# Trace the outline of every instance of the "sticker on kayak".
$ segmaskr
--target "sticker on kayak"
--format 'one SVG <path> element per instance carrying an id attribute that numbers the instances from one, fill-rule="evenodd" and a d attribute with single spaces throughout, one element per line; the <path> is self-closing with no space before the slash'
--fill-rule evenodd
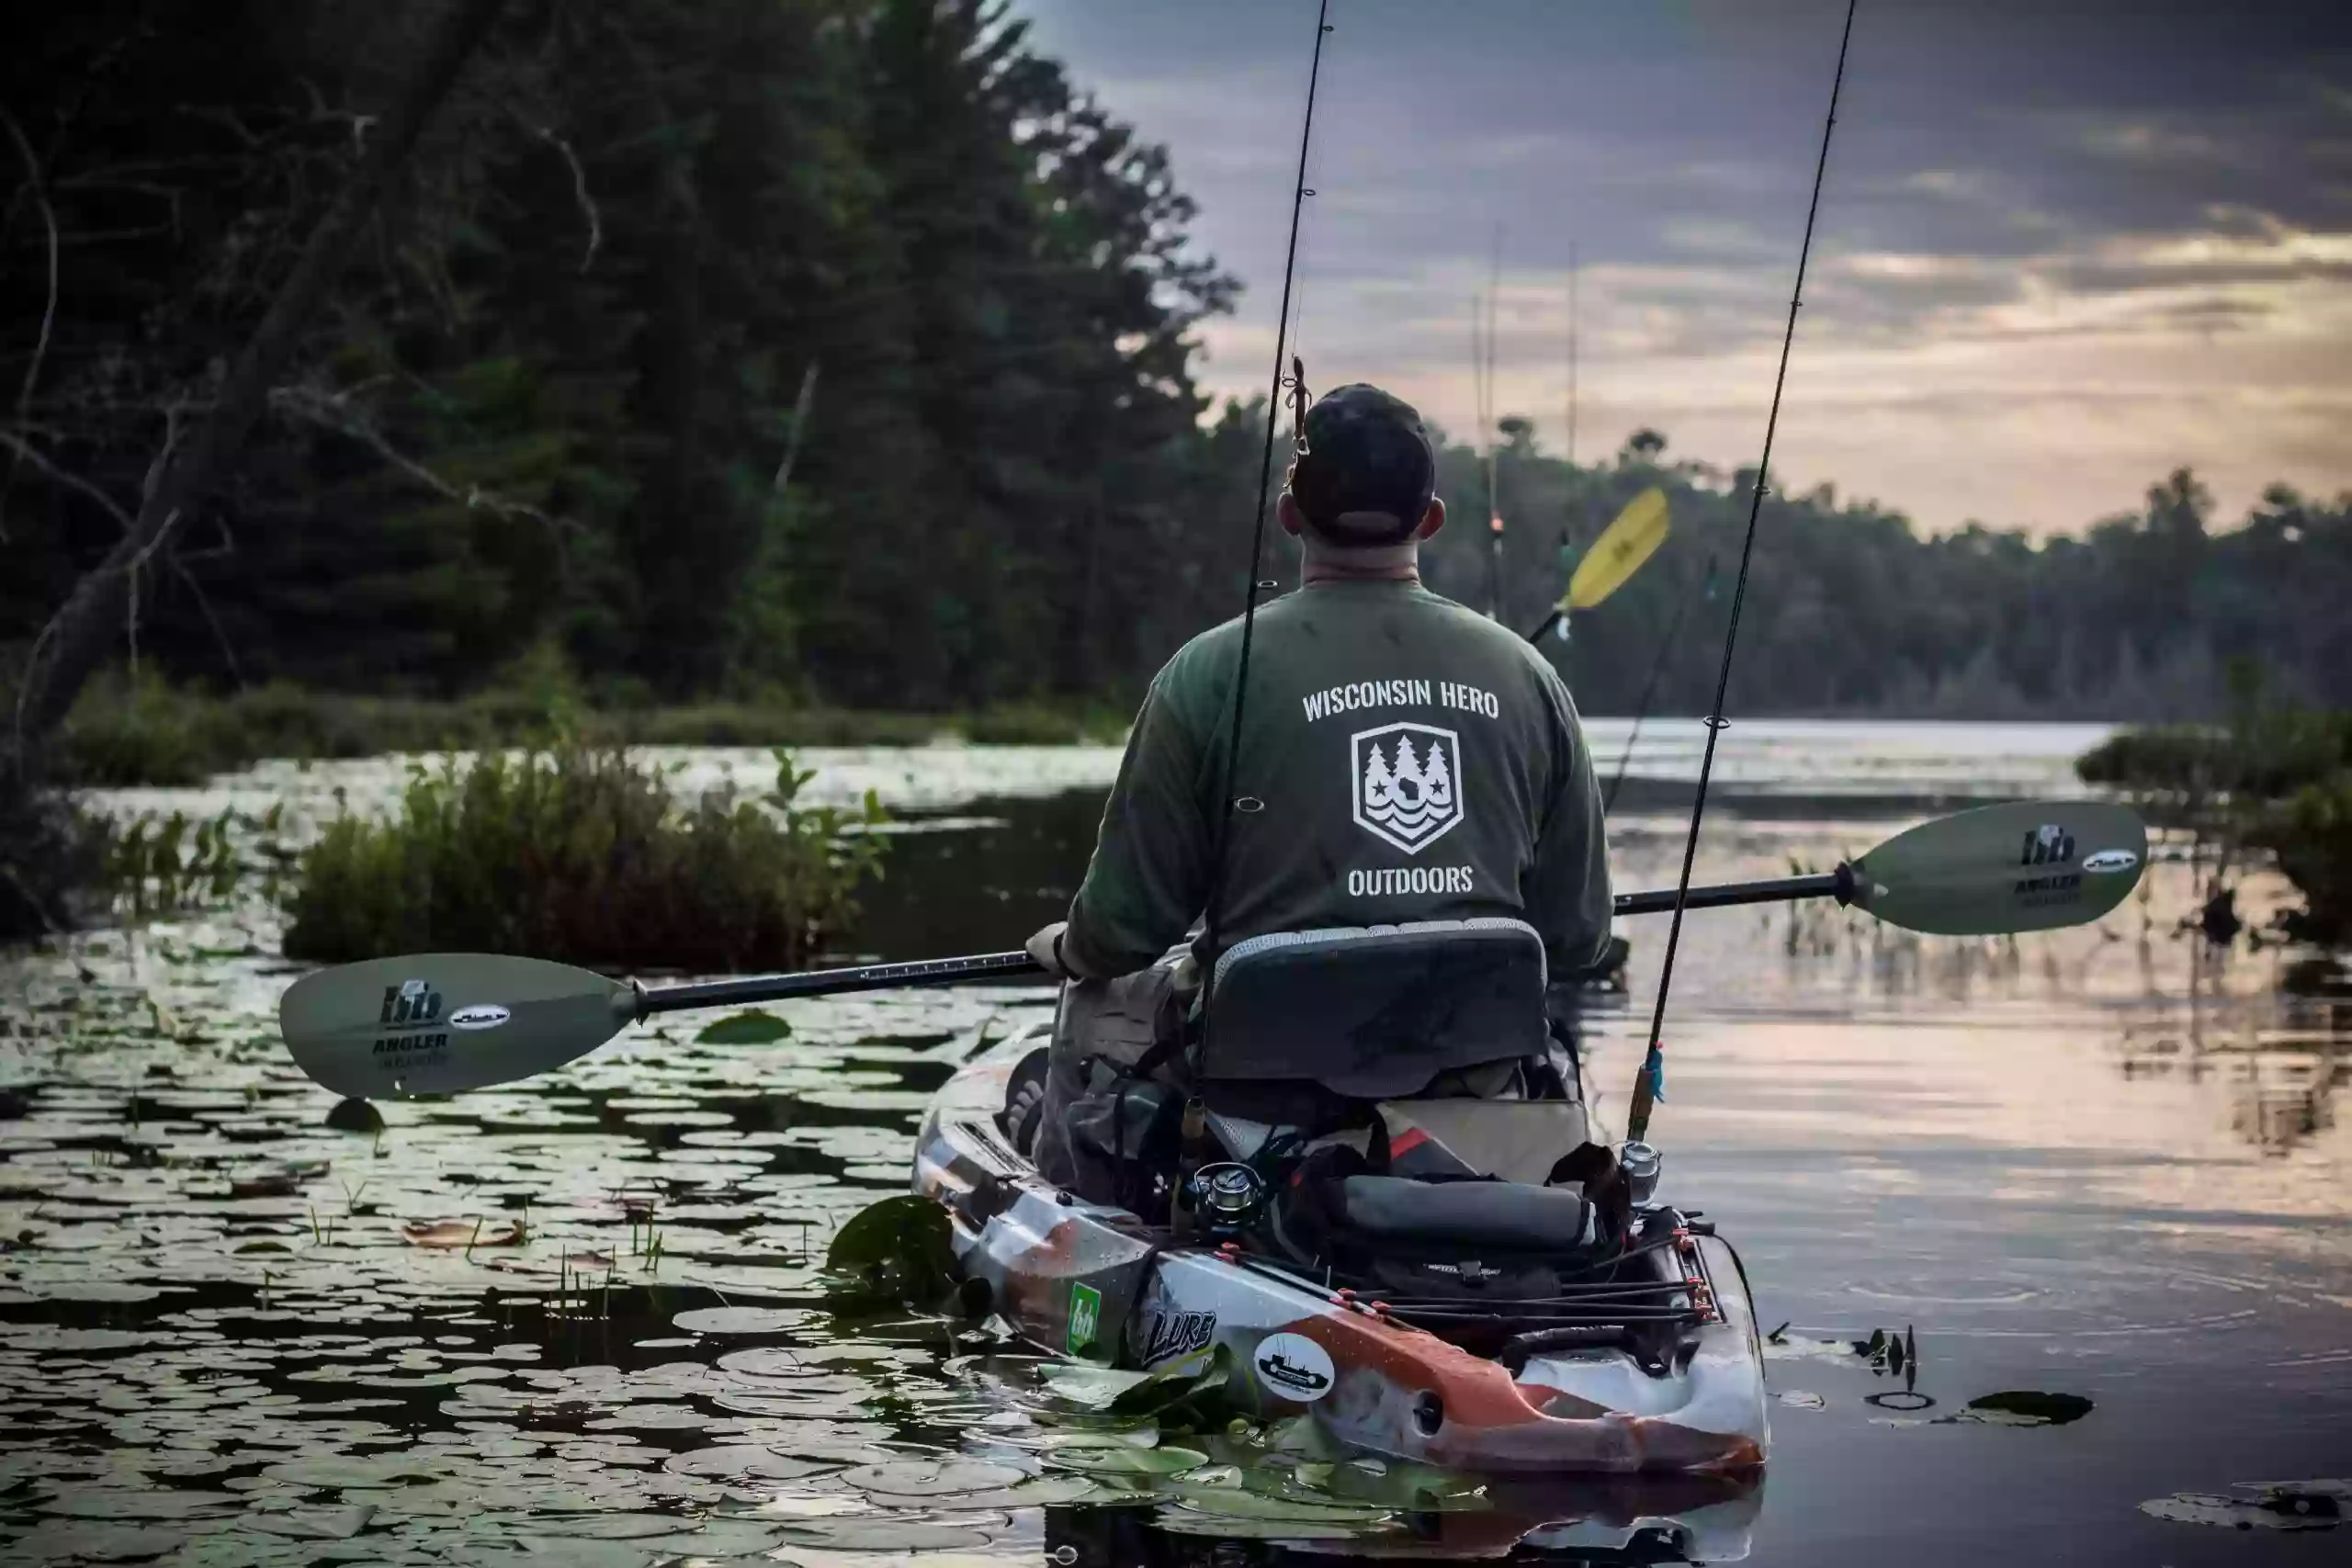
<path id="1" fill-rule="evenodd" d="M 1218 1319 L 1214 1312 L 1179 1311 L 1163 1307 L 1149 1323 L 1140 1360 L 1148 1368 L 1198 1352 L 1209 1346 Z"/>
<path id="2" fill-rule="evenodd" d="M 1096 1340 L 1101 1311 L 1101 1299 L 1097 1290 L 1082 1283 L 1074 1283 L 1071 1288 L 1070 1303 L 1066 1344 L 1068 1353 L 1074 1356 L 1092 1347 Z"/>
<path id="3" fill-rule="evenodd" d="M 1303 1336 L 1288 1332 L 1271 1335 L 1260 1343 L 1253 1359 L 1259 1380 L 1273 1395 L 1302 1404 L 1322 1399 L 1332 1388 L 1336 1373 L 1330 1357 L 1319 1344 Z"/>
<path id="4" fill-rule="evenodd" d="M 2087 873 L 2103 874 L 2129 871 L 2138 863 L 2138 855 L 2130 850 L 2111 849 L 2098 852 L 2085 858 L 2081 863 L 2083 870 Z"/>
<path id="5" fill-rule="evenodd" d="M 480 1004 L 463 1008 L 453 1013 L 448 1021 L 451 1027 L 463 1031 L 478 1031 L 497 1028 L 511 1019 L 510 1009 L 495 1004 Z"/>

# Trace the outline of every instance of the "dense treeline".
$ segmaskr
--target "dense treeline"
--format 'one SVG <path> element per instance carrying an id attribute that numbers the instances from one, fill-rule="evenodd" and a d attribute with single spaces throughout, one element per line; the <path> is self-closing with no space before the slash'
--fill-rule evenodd
<path id="1" fill-rule="evenodd" d="M 1189 208 L 1166 163 L 974 0 L 624 0 L 517 7 L 471 66 L 288 383 L 234 487 L 142 585 L 139 651 L 182 675 L 452 693 L 547 641 L 592 676 L 658 696 L 768 688 L 854 703 L 936 706 L 1088 689 L 1156 655 L 1239 591 L 1239 550 L 1202 550 L 1221 572 L 1166 572 L 1159 547 L 1247 525 L 1212 481 L 1236 473 L 1237 423 L 1202 432 L 1186 334 L 1234 290 L 1212 264 L 1182 253 Z M 39 181 L 20 179 L 6 215 L 3 387 L 27 392 L 9 411 L 1 637 L 23 639 L 117 532 L 155 454 L 198 408 L 368 130 L 351 107 L 379 102 L 423 29 L 412 7 L 102 0 L 51 20 L 0 61 L 0 90 Z"/>
<path id="2" fill-rule="evenodd" d="M 345 691 L 453 696 L 560 658 L 608 703 L 725 696 L 935 711 L 1023 701 L 1129 701 L 1169 650 L 1239 603 L 1264 405 L 1209 411 L 1192 379 L 1192 329 L 1235 300 L 1236 284 L 1185 246 L 1191 209 L 1168 163 L 980 0 L 542 0 L 514 6 L 413 161 L 230 485 L 140 578 L 132 649 L 146 669 L 220 689 L 285 680 Z M 13 182 L 0 231 L 0 647 L 27 645 L 74 580 L 114 542 L 157 457 L 195 418 L 369 130 L 357 107 L 381 102 L 430 21 L 407 6 L 95 0 L 51 17 L 0 60 Z M 1923 539 L 1898 514 L 1821 493 L 1769 500 L 1733 703 L 1747 711 L 2185 717 L 2220 709 L 2224 663 L 2251 656 L 2293 697 L 2352 702 L 2352 509 L 2274 491 L 2241 528 L 2219 529 L 2209 497 L 2184 473 L 2153 490 L 2144 511 L 2047 544 L 1979 528 Z M 1659 558 L 1557 651 L 1589 711 L 1628 711 L 1645 683 L 1665 627 L 1718 556 L 1728 585 L 1750 481 L 1674 461 L 1646 432 L 1609 462 L 1576 468 L 1539 454 L 1522 421 L 1503 422 L 1504 615 L 1532 626 L 1564 579 L 1561 543 L 1585 540 L 1645 484 L 1669 486 L 1677 532 Z M 1445 454 L 1458 524 L 1431 548 L 1433 585 L 1485 608 L 1490 572 L 1480 466 L 1459 446 Z M 1664 665 L 1658 705 L 1687 713 L 1705 705 L 1728 592 L 1697 606 Z M 1356 371 L 1311 364 L 1318 388 Z"/>
<path id="3" fill-rule="evenodd" d="M 1976 525 L 1929 537 L 1877 502 L 1841 502 L 1827 486 L 1799 498 L 1766 495 L 1730 702 L 1748 713 L 1997 718 L 2183 719 L 2222 716 L 2231 707 L 2227 671 L 2241 660 L 2264 670 L 2282 700 L 2352 705 L 2352 495 L 2324 504 L 2275 486 L 2236 527 L 2219 527 L 2211 495 L 2186 470 L 2150 487 L 2141 511 L 2099 522 L 2082 536 L 2042 539 Z M 1523 628 L 1537 625 L 1562 582 L 1561 536 L 1585 541 L 1646 484 L 1662 483 L 1670 494 L 1674 533 L 1657 558 L 1601 608 L 1577 620 L 1571 644 L 1556 652 L 1589 712 L 1628 712 L 1648 679 L 1681 598 L 1692 600 L 1682 634 L 1666 653 L 1656 701 L 1661 712 L 1704 713 L 1713 692 L 1724 623 L 1753 492 L 1753 469 L 1723 476 L 1696 464 L 1669 463 L 1656 432 L 1639 432 L 1608 466 L 1582 470 L 1538 455 L 1520 422 L 1507 421 L 1498 488 L 1507 523 L 1501 575 L 1505 617 Z M 1428 576 L 1440 591 L 1486 609 L 1493 589 L 1482 467 L 1468 449 L 1449 450 L 1445 471 L 1460 521 L 1435 542 Z"/>

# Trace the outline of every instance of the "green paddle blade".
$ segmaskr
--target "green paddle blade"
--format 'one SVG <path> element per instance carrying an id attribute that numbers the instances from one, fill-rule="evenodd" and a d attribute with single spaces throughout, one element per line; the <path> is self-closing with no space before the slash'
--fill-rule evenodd
<path id="1" fill-rule="evenodd" d="M 475 954 L 424 954 L 367 961 L 320 971 L 297 982 L 280 999 L 281 1032 L 296 1062 L 315 1081 L 344 1097 L 371 1099 L 458 1092 L 514 1080 L 562 1066 L 603 1043 L 637 1015 L 637 987 L 572 966 L 528 958 Z"/>
<path id="2" fill-rule="evenodd" d="M 1856 884 L 1851 902 L 1887 922 L 1924 933 L 1966 935 L 2024 932 L 2088 923 L 2114 909 L 2137 886 L 2147 861 L 2147 829 L 2136 815 L 2121 806 L 2090 799 L 2009 803 L 1977 808 L 1919 825 L 1870 852 L 1853 864 Z"/>

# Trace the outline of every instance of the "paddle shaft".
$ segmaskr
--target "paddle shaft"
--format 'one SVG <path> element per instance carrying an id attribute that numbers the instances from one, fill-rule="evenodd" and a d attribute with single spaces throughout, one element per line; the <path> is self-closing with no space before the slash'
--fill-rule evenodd
<path id="1" fill-rule="evenodd" d="M 1025 951 L 944 958 L 697 983 L 640 991 L 640 1015 L 685 1010 L 969 981 L 1019 977 L 1043 971 Z"/>
<path id="2" fill-rule="evenodd" d="M 1026 952 L 1011 952 L 696 983 L 640 991 L 639 1015 L 867 991 L 995 979 L 1020 979 L 1044 971 Z M 1852 887 L 1851 873 L 1844 868 L 1834 873 L 1690 889 L 1685 908 L 1706 908 L 1824 897 L 1845 898 Z M 1671 912 L 1676 899 L 1672 889 L 1621 895 L 1614 901 L 1614 914 L 1624 916 Z"/>
<path id="3" fill-rule="evenodd" d="M 1690 888 L 1684 901 L 1685 908 L 1707 908 L 1830 897 L 1848 902 L 1854 886 L 1851 869 L 1842 865 L 1833 873 Z M 1613 913 L 1622 916 L 1671 913 L 1676 906 L 1676 891 L 1666 889 L 1617 896 Z"/>

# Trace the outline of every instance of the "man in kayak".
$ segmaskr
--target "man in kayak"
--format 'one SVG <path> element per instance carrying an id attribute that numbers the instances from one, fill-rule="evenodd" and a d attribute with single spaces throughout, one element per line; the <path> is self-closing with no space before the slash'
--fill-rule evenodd
<path id="1" fill-rule="evenodd" d="M 1215 899 L 1220 947 L 1268 932 L 1497 916 L 1524 919 L 1544 937 L 1551 974 L 1563 978 L 1596 964 L 1609 941 L 1611 908 L 1601 802 L 1574 705 L 1561 679 L 1531 645 L 1502 626 L 1422 587 L 1418 547 L 1444 525 L 1431 444 L 1415 409 L 1380 389 L 1361 383 L 1333 389 L 1306 413 L 1305 442 L 1279 502 L 1280 524 L 1302 547 L 1301 588 L 1257 612 L 1238 757 L 1229 788 L 1227 750 L 1243 626 L 1238 617 L 1191 640 L 1156 676 L 1135 724 L 1087 873 L 1068 916 L 1033 936 L 1027 948 L 1050 972 L 1106 1000 L 1060 1034 L 1038 1158 L 1053 1180 L 1063 1100 L 1082 1090 L 1074 1063 L 1091 1053 L 1132 1057 L 1170 1026 L 1164 991 L 1185 981 L 1162 957 L 1193 932 L 1196 960 L 1208 960 L 1198 922 Z"/>

